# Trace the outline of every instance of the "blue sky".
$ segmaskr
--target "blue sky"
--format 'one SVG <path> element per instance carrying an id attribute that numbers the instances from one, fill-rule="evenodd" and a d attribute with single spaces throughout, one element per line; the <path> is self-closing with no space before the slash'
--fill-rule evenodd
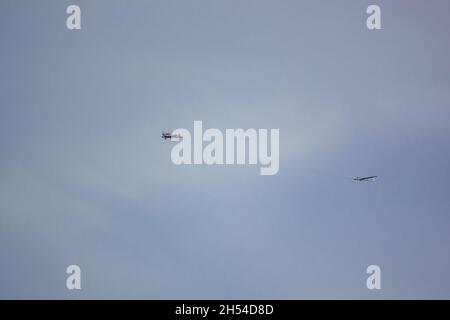
<path id="1" fill-rule="evenodd" d="M 262 0 L 203 1 L 7 1 L 0 2 L 0 298 L 292 299 L 308 298 L 345 299 L 450 298 L 450 201 L 447 193 L 450 188 L 450 62 L 450 4 L 446 1 L 287 1 Z M 274 176 L 259 176 L 259 166 L 174 166 L 170 159 L 171 144 L 158 138 L 162 130 L 193 129 L 193 120 L 202 120 L 205 128 L 280 128 L 280 172 Z M 82 267 L 82 291 L 67 291 L 65 268 L 72 263 Z M 82 30 L 68 31 L 65 24 L 67 5 L 77 3 L 82 9 Z M 382 9 L 382 30 L 368 31 L 365 25 L 367 5 L 375 3 Z M 369 291 L 366 287 L 366 266 L 377 263 L 382 269 L 382 290 Z M 350 177 L 374 174 L 380 177 L 376 184 L 357 184 Z"/>

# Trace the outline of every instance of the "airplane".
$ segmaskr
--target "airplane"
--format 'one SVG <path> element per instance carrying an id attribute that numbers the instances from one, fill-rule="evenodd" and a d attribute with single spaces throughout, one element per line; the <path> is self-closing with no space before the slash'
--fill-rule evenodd
<path id="1" fill-rule="evenodd" d="M 353 180 L 361 182 L 372 182 L 376 181 L 377 176 L 368 176 L 366 177 L 354 177 Z"/>
<path id="2" fill-rule="evenodd" d="M 181 140 L 183 138 L 182 135 L 178 134 L 174 134 L 167 132 L 162 132 L 161 137 L 162 138 L 165 140 L 169 139 L 171 140 L 173 138 L 179 139 Z"/>

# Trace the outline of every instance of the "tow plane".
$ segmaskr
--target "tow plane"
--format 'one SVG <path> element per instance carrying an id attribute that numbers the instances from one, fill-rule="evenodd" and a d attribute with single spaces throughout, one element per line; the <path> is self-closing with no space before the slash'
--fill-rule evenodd
<path id="1" fill-rule="evenodd" d="M 177 139 L 182 140 L 183 138 L 181 134 L 173 134 L 169 132 L 162 132 L 161 137 L 162 138 L 165 140 L 170 139 L 168 140 L 172 140 L 173 138 Z"/>

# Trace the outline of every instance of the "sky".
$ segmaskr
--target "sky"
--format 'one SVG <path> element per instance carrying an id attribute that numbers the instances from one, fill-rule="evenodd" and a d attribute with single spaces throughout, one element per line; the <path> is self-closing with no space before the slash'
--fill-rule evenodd
<path id="1" fill-rule="evenodd" d="M 450 147 L 450 3 L 446 0 L 421 1 L 293 0 L 255 0 L 49 1 L 2 0 L 0 10 L 0 299 L 450 299 Z M 255 165 L 174 165 L 169 157 L 174 143 L 160 139 L 161 132 L 184 127 L 192 132 L 194 120 L 202 120 L 204 128 L 276 128 L 280 130 L 280 167 L 277 175 L 261 176 Z M 81 7 L 81 30 L 66 29 L 66 8 L 73 3 Z M 82 290 L 66 289 L 66 268 L 70 265 L 80 265 Z M 368 30 L 366 8 L 371 4 L 380 5 L 382 30 Z M 368 265 L 381 267 L 381 290 L 367 290 Z M 356 183 L 351 176 L 379 175 L 376 183 Z"/>

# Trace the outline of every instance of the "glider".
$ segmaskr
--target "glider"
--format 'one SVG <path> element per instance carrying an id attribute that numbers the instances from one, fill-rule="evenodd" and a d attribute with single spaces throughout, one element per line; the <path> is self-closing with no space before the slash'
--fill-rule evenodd
<path id="1" fill-rule="evenodd" d="M 354 177 L 353 180 L 361 182 L 372 182 L 376 181 L 377 176 L 368 176 L 366 177 Z"/>

